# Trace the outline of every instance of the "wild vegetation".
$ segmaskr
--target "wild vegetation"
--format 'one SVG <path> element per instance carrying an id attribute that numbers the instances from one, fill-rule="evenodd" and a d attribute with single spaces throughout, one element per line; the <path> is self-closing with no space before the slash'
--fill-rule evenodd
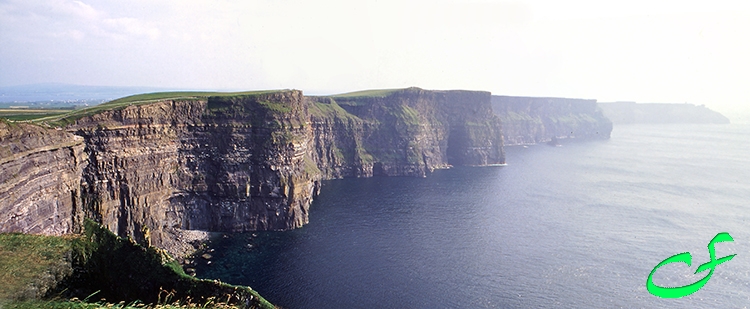
<path id="1" fill-rule="evenodd" d="M 178 263 L 162 250 L 152 247 L 143 247 L 127 239 L 118 237 L 97 223 L 87 219 L 83 235 L 62 237 L 16 234 L 0 234 L 0 300 L 0 306 L 10 308 L 202 308 L 276 308 L 249 287 L 231 285 L 217 281 L 194 278 L 186 274 Z M 41 297 L 53 297 L 45 301 Z"/>
<path id="2" fill-rule="evenodd" d="M 361 122 L 362 120 L 343 109 L 335 100 L 332 99 L 327 103 L 316 102 L 310 106 L 309 111 L 313 116 L 322 117 L 328 117 L 332 116 L 343 120 L 348 119 Z"/>
<path id="3" fill-rule="evenodd" d="M 50 288 L 48 280 L 70 271 L 70 255 L 72 244 L 72 237 L 58 237 L 13 233 L 9 234 L 0 234 L 0 299 L 21 298 L 35 297 L 39 292 L 43 293 Z M 69 269 L 65 270 L 67 264 Z"/>

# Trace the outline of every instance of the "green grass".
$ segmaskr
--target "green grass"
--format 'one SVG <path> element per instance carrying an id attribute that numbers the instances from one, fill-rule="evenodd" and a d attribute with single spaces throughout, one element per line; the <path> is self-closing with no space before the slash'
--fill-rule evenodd
<path id="1" fill-rule="evenodd" d="M 102 226 L 86 219 L 83 235 L 62 237 L 19 234 L 0 234 L 0 308 L 204 308 L 234 308 L 225 304 L 249 304 L 251 308 L 271 309 L 275 307 L 248 287 L 231 285 L 211 280 L 198 279 L 185 274 L 180 265 L 162 250 L 151 247 L 143 247 L 127 239 L 118 237 Z M 40 299 L 43 295 L 25 293 L 30 286 L 43 287 L 49 292 L 53 285 L 49 278 L 57 278 L 65 285 L 50 291 L 55 298 L 46 300 Z M 90 304 L 89 299 L 100 302 Z M 141 303 L 153 304 L 147 307 Z M 59 268 L 68 272 L 59 272 Z"/>
<path id="2" fill-rule="evenodd" d="M 97 106 L 105 106 L 120 105 L 126 103 L 146 103 L 151 101 L 155 101 L 171 99 L 199 99 L 214 96 L 226 97 L 235 96 L 259 95 L 287 91 L 289 90 L 263 90 L 259 91 L 233 92 L 199 92 L 197 91 L 193 92 L 189 91 L 183 92 L 164 92 L 141 94 L 121 98 Z"/>
<path id="3" fill-rule="evenodd" d="M 394 93 L 404 90 L 409 88 L 402 88 L 398 89 L 380 89 L 366 90 L 347 93 L 339 94 L 330 97 L 337 98 L 346 98 L 369 97 L 385 97 Z"/>
<path id="4" fill-rule="evenodd" d="M 317 102 L 310 106 L 308 110 L 313 115 L 321 117 L 328 117 L 332 116 L 343 120 L 347 119 L 361 122 L 362 120 L 358 117 L 350 113 L 345 110 L 334 101 L 330 103 L 321 103 Z"/>
<path id="5" fill-rule="evenodd" d="M 180 265 L 162 250 L 151 247 L 143 247 L 126 239 L 118 237 L 102 226 L 88 219 L 84 223 L 84 235 L 74 243 L 73 254 L 75 263 L 85 270 L 76 279 L 76 288 L 89 294 L 98 291 L 97 298 L 101 297 L 109 301 L 123 301 L 127 302 L 140 301 L 147 303 L 171 303 L 175 300 L 181 303 L 207 304 L 218 298 L 236 303 L 248 302 L 252 308 L 270 309 L 275 307 L 261 297 L 257 292 L 247 287 L 231 285 L 210 280 L 201 280 L 185 274 Z M 167 296 L 163 295 L 165 291 L 170 291 Z"/>
<path id="6" fill-rule="evenodd" d="M 71 249 L 71 238 L 10 233 L 11 234 L 0 234 L 0 300 L 15 297 L 30 285 L 60 264 L 64 263 L 65 257 Z"/>
<path id="7" fill-rule="evenodd" d="M 420 124 L 419 112 L 414 109 L 406 105 L 402 105 L 393 110 L 393 115 L 398 118 L 401 122 L 406 123 L 404 124 L 415 126 Z"/>
<path id="8" fill-rule="evenodd" d="M 69 109 L 0 109 L 0 117 L 3 118 L 16 121 L 23 121 L 36 119 L 44 117 L 59 115 L 70 112 L 72 111 Z"/>
<path id="9" fill-rule="evenodd" d="M 165 100 L 197 100 L 206 99 L 209 97 L 217 97 L 248 96 L 275 93 L 289 90 L 266 90 L 262 91 L 228 92 L 165 92 L 141 94 L 125 97 L 87 108 L 73 111 L 69 113 L 41 118 L 34 120 L 37 122 L 46 122 L 53 125 L 64 126 L 73 123 L 78 119 L 89 116 L 108 110 L 118 110 L 133 105 L 138 105 L 152 103 Z"/>

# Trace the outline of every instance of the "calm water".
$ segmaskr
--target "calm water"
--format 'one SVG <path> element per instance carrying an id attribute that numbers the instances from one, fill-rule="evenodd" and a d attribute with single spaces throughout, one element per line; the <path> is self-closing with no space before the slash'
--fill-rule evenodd
<path id="1" fill-rule="evenodd" d="M 251 286 L 272 302 L 285 308 L 628 308 L 743 308 L 750 304 L 750 125 L 686 125 L 652 126 L 617 126 L 610 140 L 567 144 L 561 147 L 537 146 L 507 149 L 508 167 L 460 168 L 436 172 L 426 178 L 379 178 L 326 181 L 320 197 L 312 205 L 309 225 L 295 231 L 236 235 L 215 241 L 214 263 L 199 267 L 198 276 Z M 734 259 L 718 266 L 708 284 L 691 296 L 679 299 L 660 299 L 649 294 L 644 286 L 651 268 L 671 255 L 687 251 L 693 253 L 693 265 L 669 264 L 655 273 L 655 283 L 664 286 L 683 286 L 701 279 L 706 273 L 691 275 L 699 265 L 708 261 L 707 243 L 719 232 L 729 232 L 736 241 L 716 244 L 717 257 L 738 253 Z"/>

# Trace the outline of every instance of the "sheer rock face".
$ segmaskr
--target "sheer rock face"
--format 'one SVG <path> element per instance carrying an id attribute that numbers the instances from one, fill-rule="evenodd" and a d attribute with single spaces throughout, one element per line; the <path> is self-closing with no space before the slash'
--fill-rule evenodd
<path id="1" fill-rule="evenodd" d="M 33 125 L 0 123 L 0 232 L 25 232 L 57 235 L 76 231 L 85 216 L 99 221 L 116 234 L 164 248 L 179 257 L 191 249 L 185 243 L 196 237 L 190 230 L 226 232 L 293 229 L 308 223 L 308 208 L 320 188 L 320 179 L 381 175 L 398 176 L 424 176 L 432 170 L 452 165 L 482 165 L 504 162 L 500 121 L 491 112 L 489 92 L 427 91 L 411 87 L 382 97 L 362 97 L 344 98 L 306 97 L 296 90 L 252 95 L 166 100 L 105 111 L 83 118 L 63 129 L 49 129 Z"/>
<path id="2" fill-rule="evenodd" d="M 206 100 L 168 101 L 130 107 L 117 111 L 107 111 L 79 121 L 73 128 L 85 139 L 90 164 L 83 171 L 82 200 L 87 217 L 96 218 L 116 234 L 168 249 L 179 246 L 180 230 L 200 230 L 230 232 L 258 230 L 283 230 L 299 227 L 308 222 L 307 212 L 321 176 L 304 168 L 311 133 L 306 123 L 306 107 L 300 91 L 265 95 L 241 97 L 213 97 Z"/>
<path id="3" fill-rule="evenodd" d="M 336 97 L 332 99 L 350 115 L 357 119 L 357 132 L 352 132 L 353 141 L 347 141 L 350 149 L 356 150 L 343 157 L 353 157 L 354 162 L 364 162 L 359 165 L 365 175 L 410 176 L 424 176 L 435 169 L 444 168 L 454 165 L 477 165 L 500 164 L 505 162 L 501 125 L 499 119 L 491 113 L 490 92 L 468 91 L 429 91 L 416 88 L 408 88 L 390 93 L 381 97 Z"/>
<path id="4" fill-rule="evenodd" d="M 492 103 L 493 111 L 502 119 L 505 145 L 521 145 L 543 143 L 550 142 L 553 138 L 558 139 L 574 138 L 581 139 L 609 139 L 612 129 L 612 122 L 605 116 L 595 100 L 559 98 L 498 96 L 492 96 Z"/>
<path id="5" fill-rule="evenodd" d="M 79 208 L 79 194 L 82 168 L 85 164 L 85 157 L 83 153 L 83 139 L 60 130 L 50 130 L 27 124 L 11 124 L 0 121 L 0 232 L 17 232 L 56 235 L 60 235 L 70 232 Z"/>

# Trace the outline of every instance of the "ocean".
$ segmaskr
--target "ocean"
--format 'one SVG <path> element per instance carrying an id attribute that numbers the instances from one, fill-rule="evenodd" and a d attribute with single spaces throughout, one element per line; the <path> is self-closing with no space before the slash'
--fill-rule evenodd
<path id="1" fill-rule="evenodd" d="M 461 167 L 436 171 L 425 178 L 385 177 L 325 181 L 321 194 L 311 206 L 309 225 L 293 231 L 233 234 L 213 241 L 212 263 L 198 265 L 198 277 L 251 286 L 272 303 L 288 309 L 301 308 L 748 308 L 750 300 L 750 125 L 640 125 L 616 126 L 610 140 L 563 143 L 559 148 L 545 145 L 506 148 L 508 167 Z M 708 282 L 695 293 L 681 298 L 660 298 L 646 291 L 647 277 L 658 263 L 682 251 L 692 253 L 692 266 L 676 262 L 659 268 L 652 280 L 658 286 L 675 287 L 689 285 L 703 278 L 709 271 L 693 274 L 699 265 L 710 261 L 707 245 L 717 233 L 728 232 L 735 241 L 716 243 L 716 258 L 737 254 L 732 260 L 716 265 Z"/>

